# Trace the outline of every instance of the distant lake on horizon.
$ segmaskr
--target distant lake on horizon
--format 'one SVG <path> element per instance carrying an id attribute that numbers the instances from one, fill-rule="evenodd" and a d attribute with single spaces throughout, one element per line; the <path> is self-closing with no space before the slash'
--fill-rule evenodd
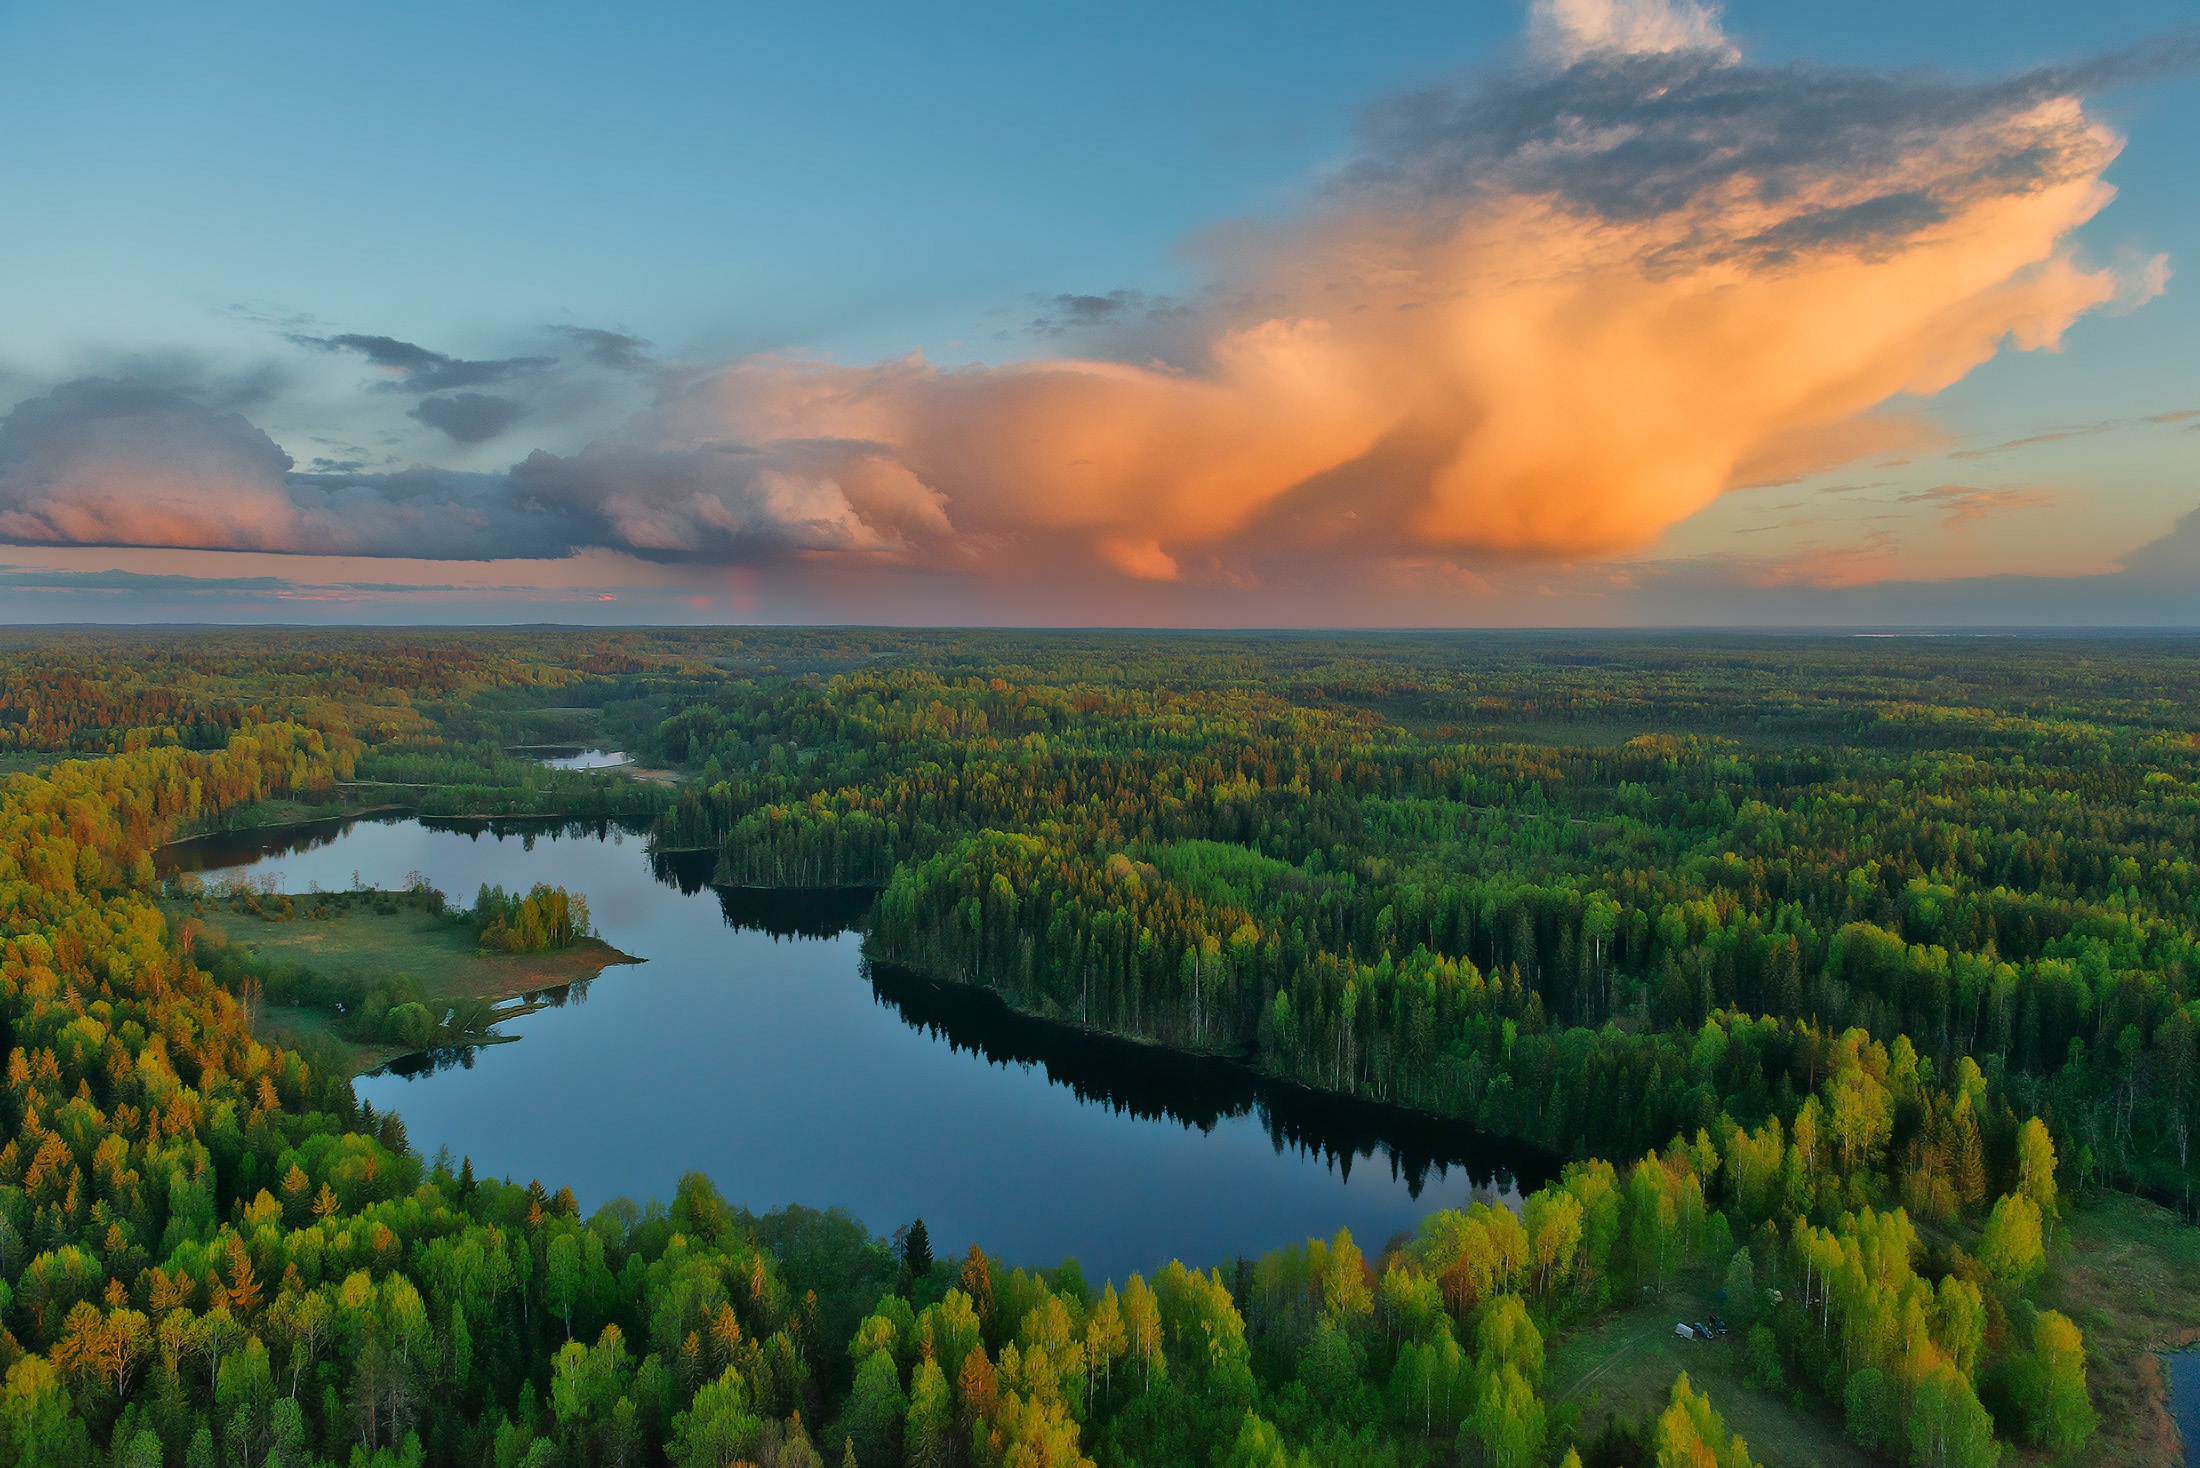
<path id="1" fill-rule="evenodd" d="M 922 1215 L 941 1255 L 976 1243 L 1013 1264 L 1050 1265 L 1074 1255 L 1093 1280 L 1155 1269 L 1172 1257 L 1207 1266 L 1348 1226 L 1369 1254 L 1431 1210 L 1508 1197 L 1555 1174 L 1555 1159 L 1427 1116 L 1266 1083 L 1240 1067 L 1122 1042 L 1014 1015 L 990 995 L 863 963 L 857 931 L 865 895 L 717 891 L 704 883 L 710 860 L 651 859 L 640 836 L 610 832 L 467 828 L 400 817 L 207 839 L 164 851 L 163 868 L 275 881 L 282 891 L 399 885 L 415 871 L 463 905 L 484 882 L 520 889 L 542 881 L 584 893 L 601 936 L 646 963 L 610 968 L 555 1006 L 504 1024 L 519 1043 L 478 1048 L 444 1065 L 359 1078 L 360 1098 L 403 1115 L 412 1145 L 426 1157 L 445 1145 L 485 1175 L 571 1186 L 587 1211 L 616 1196 L 669 1198 L 684 1171 L 704 1171 L 731 1201 L 760 1212 L 788 1203 L 845 1208 L 882 1235 Z"/>

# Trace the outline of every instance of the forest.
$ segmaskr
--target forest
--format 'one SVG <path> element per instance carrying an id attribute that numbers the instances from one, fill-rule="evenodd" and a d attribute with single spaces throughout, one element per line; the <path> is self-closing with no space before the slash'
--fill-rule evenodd
<path id="1" fill-rule="evenodd" d="M 689 632 L 13 633 L 0 651 L 0 1013 L 8 1059 L 0 1169 L 0 1465 L 301 1465 L 983 1465 L 1736 1465 L 1810 1460 L 1729 1427 L 1760 1399 L 1848 1458 L 1957 1468 L 2013 1461 L 2133 1462 L 2167 1442 L 2133 1361 L 2099 1354 L 2129 1324 L 2069 1286 L 2087 1248 L 2138 1209 L 2183 1249 L 2200 1115 L 2200 650 L 2183 640 L 1419 635 L 1000 634 L 745 629 Z M 1406 1238 L 1282 1240 L 1261 1258 L 1163 1260 L 1125 1280 L 1087 1280 L 1077 1263 L 934 1251 L 922 1222 L 738 1205 L 740 1179 L 666 1178 L 667 1201 L 579 1200 L 556 1178 L 503 1181 L 409 1147 L 401 1117 L 360 1105 L 334 1057 L 262 1033 L 252 1006 L 273 974 L 172 922 L 151 853 L 199 833 L 378 808 L 622 825 L 662 853 L 711 852 L 725 888 L 861 891 L 869 961 L 987 990 L 1041 1021 L 1226 1058 L 1263 1076 L 1537 1143 L 1570 1160 L 1519 1205 L 1435 1210 Z M 1549 1374 L 1563 1344 L 1684 1278 L 1717 1290 L 1739 1401 L 1679 1372 L 1640 1418 L 1592 1420 Z M 529 952 L 588 934 L 586 893 L 484 889 L 469 913 L 482 946 Z M 622 748 L 669 778 L 547 769 L 517 751 L 569 740 Z M 387 992 L 375 1024 L 435 1022 L 413 997 Z M 2159 1322 L 2200 1334 L 2190 1275 Z"/>

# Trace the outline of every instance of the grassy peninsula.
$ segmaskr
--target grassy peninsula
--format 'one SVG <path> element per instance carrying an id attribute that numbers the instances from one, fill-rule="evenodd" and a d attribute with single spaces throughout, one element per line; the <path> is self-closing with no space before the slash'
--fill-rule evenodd
<path id="1" fill-rule="evenodd" d="M 257 1027 L 272 1039 L 330 1047 L 351 1074 L 363 1073 L 407 1053 L 504 1041 L 495 1024 L 542 1007 L 553 993 L 590 980 L 608 966 L 639 962 L 588 931 L 585 902 L 554 887 L 511 898 L 486 888 L 472 909 L 453 909 L 442 892 L 418 883 L 410 888 L 286 894 L 249 886 L 177 887 L 165 902 L 172 930 L 191 945 L 199 963 L 249 999 Z"/>

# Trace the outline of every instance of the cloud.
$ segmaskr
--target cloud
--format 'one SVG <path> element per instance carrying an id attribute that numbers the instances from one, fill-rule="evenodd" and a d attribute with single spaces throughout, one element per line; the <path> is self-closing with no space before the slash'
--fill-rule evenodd
<path id="1" fill-rule="evenodd" d="M 1977 448 L 1951 452 L 1947 457 L 1958 460 L 1974 460 L 2024 448 L 2113 432 L 2125 425 L 2114 421 L 2079 425 L 2045 431 Z"/>
<path id="2" fill-rule="evenodd" d="M 1955 460 L 1973 460 L 1994 456 L 2005 452 L 2075 439 L 2119 432 L 2135 427 L 2151 427 L 2182 423 L 2200 418 L 2200 408 L 2171 411 L 2133 418 L 2112 419 L 2056 427 L 1993 444 L 1951 452 L 1946 456 Z"/>
<path id="3" fill-rule="evenodd" d="M 0 424 L 0 539 L 17 544 L 139 546 L 467 560 L 558 557 L 589 547 L 610 547 L 651 560 L 765 561 L 808 552 L 893 556 L 908 549 L 911 535 L 938 537 L 948 529 L 938 498 L 895 462 L 845 444 L 780 443 L 754 450 L 706 438 L 684 443 L 670 425 L 656 423 L 645 438 L 608 437 L 567 458 L 538 451 L 503 474 L 416 468 L 377 473 L 325 459 L 305 473 L 263 432 L 238 415 L 216 412 L 164 387 L 88 378 L 18 405 Z M 493 422 L 517 406 L 462 393 L 423 401 L 423 416 L 458 437 Z"/>
<path id="4" fill-rule="evenodd" d="M 2023 510 L 2047 507 L 2055 503 L 2055 496 L 2043 490 L 2006 487 L 1983 488 L 1951 484 L 1910 491 L 1900 497 L 1902 503 L 1929 506 L 1946 512 L 1940 523 L 1942 530 L 1956 531 L 1999 515 Z"/>
<path id="5" fill-rule="evenodd" d="M 536 356 L 474 361 L 458 359 L 400 339 L 379 335 L 345 334 L 323 337 L 293 334 L 288 338 L 296 344 L 326 351 L 356 353 L 391 375 L 390 390 L 436 393 L 502 382 L 552 366 L 556 358 Z"/>
<path id="6" fill-rule="evenodd" d="M 1192 309 L 1166 297 L 1151 296 L 1139 291 L 1119 289 L 1101 295 L 1064 293 L 1035 299 L 1046 313 L 1030 321 L 1025 329 L 1035 336 L 1058 338 L 1076 332 L 1146 323 L 1163 323 L 1191 316 Z"/>
<path id="7" fill-rule="evenodd" d="M 444 397 L 424 397 L 408 415 L 441 431 L 459 444 L 475 444 L 496 437 L 514 424 L 525 412 L 523 405 L 510 399 L 484 394 L 467 392 Z"/>
<path id="8" fill-rule="evenodd" d="M 1716 7 L 1687 0 L 1535 0 L 1530 8 L 1529 37 L 1532 52 L 1561 67 L 1569 67 L 1591 57 L 1618 55 L 1652 55 L 1693 52 L 1733 61 L 1739 56 L 1720 28 Z"/>
<path id="9" fill-rule="evenodd" d="M 16 406 L 0 426 L 0 538 L 15 542 L 228 547 L 271 550 L 300 549 L 294 506 L 284 488 L 291 458 L 240 415 L 204 408 L 171 389 L 147 383 L 96 378 L 73 381 Z"/>
<path id="10" fill-rule="evenodd" d="M 1926 438 L 1904 402 L 1935 394 L 2002 350 L 2052 350 L 2085 314 L 2160 284 L 2081 264 L 2071 237 L 2113 197 L 2103 178 L 2121 143 L 2083 109 L 2081 89 L 2143 69 L 2140 55 L 1983 82 L 1742 61 L 1708 7 L 1677 0 L 1539 0 L 1522 67 L 1388 99 L 1369 112 L 1352 156 L 1292 220 L 1216 231 L 1197 245 L 1213 277 L 1188 306 L 1124 292 L 1047 297 L 1034 327 L 1111 353 L 949 369 L 914 356 L 862 366 L 759 355 L 658 376 L 651 407 L 575 453 L 534 452 L 503 475 L 297 473 L 250 424 L 173 420 L 190 452 L 164 451 L 150 425 L 122 448 L 48 455 L 64 469 L 0 470 L 0 536 L 388 553 L 536 555 L 596 546 L 665 561 L 796 563 L 1230 590 L 1349 584 L 1403 568 L 1577 562 L 1638 549 L 1735 486 L 1781 482 L 1857 458 L 1911 452 Z M 316 349 L 357 353 L 424 398 L 415 414 L 461 441 L 492 436 L 503 398 L 469 390 L 542 372 L 550 358 L 462 361 L 389 336 L 298 336 Z M 562 328 L 599 366 L 640 367 L 644 344 L 618 333 Z M 2004 492 L 1948 489 L 1950 525 L 2021 507 Z M 120 465 L 141 460 L 153 492 L 131 498 Z"/>
<path id="11" fill-rule="evenodd" d="M 489 558 L 530 554 L 563 554 L 575 538 L 559 516 L 513 502 L 507 477 L 422 469 L 389 474 L 297 473 L 289 455 L 239 414 L 218 412 L 161 386 L 111 379 L 81 379 L 17 405 L 0 425 L 0 539 L 19 544 L 212 548 L 307 553 Z"/>
<path id="12" fill-rule="evenodd" d="M 582 524 L 584 543 L 616 547 L 650 559 L 738 562 L 775 559 L 793 552 L 881 554 L 906 550 L 905 532 L 938 534 L 948 529 L 936 495 L 917 482 L 904 467 L 857 444 L 782 442 L 762 451 L 709 438 L 684 440 L 674 424 L 655 424 L 647 437 L 613 437 L 566 458 L 538 451 L 513 469 L 510 481 L 519 500 Z"/>
<path id="13" fill-rule="evenodd" d="M 550 328 L 580 346 L 585 357 L 596 365 L 616 371 L 642 371 L 656 364 L 647 353 L 651 343 L 640 338 L 611 330 L 565 325 Z"/>
<path id="14" fill-rule="evenodd" d="M 2180 517 L 2171 530 L 2161 537 L 2138 548 L 2125 558 L 2123 572 L 2128 578 L 2147 583 L 2166 583 L 2188 592 L 2200 584 L 2200 507 Z"/>
<path id="15" fill-rule="evenodd" d="M 1536 70 L 1394 98 L 1371 113 L 1358 152 L 1301 220 L 1209 243 L 1217 278 L 1197 313 L 1118 361 L 1065 359 L 943 370 L 913 358 L 866 367 L 751 358 L 683 388 L 651 415 L 688 443 L 814 443 L 825 474 L 835 451 L 896 463 L 937 496 L 953 534 L 908 538 L 908 555 L 994 564 L 1052 558 L 1133 577 L 1260 577 L 1430 553 L 1567 559 L 1633 550 L 1736 485 L 1794 477 L 1917 438 L 1886 403 L 1934 394 L 2003 349 L 2053 349 L 2074 321 L 2117 296 L 2116 276 L 2078 264 L 2068 241 L 2112 196 L 2101 177 L 2120 146 L 2050 71 L 1982 84 L 1814 67 L 1742 65 L 1696 7 L 1544 6 L 1538 17 L 1581 38 Z M 1114 325 L 1132 313 L 1129 296 L 1059 297 L 1046 323 Z"/>

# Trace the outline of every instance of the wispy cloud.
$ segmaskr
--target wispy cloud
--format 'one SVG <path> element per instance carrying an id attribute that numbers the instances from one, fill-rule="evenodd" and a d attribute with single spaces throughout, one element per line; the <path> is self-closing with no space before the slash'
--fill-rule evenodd
<path id="1" fill-rule="evenodd" d="M 1950 452 L 1947 457 L 1958 460 L 1976 460 L 2018 450 L 2075 439 L 2105 435 L 2134 428 L 2181 424 L 2200 418 L 2200 409 L 2187 409 L 2129 418 L 2117 418 L 2057 427 L 1987 445 Z"/>
<path id="2" fill-rule="evenodd" d="M 326 351 L 355 353 L 387 373 L 386 389 L 434 393 L 500 383 L 552 366 L 556 359 L 545 355 L 488 360 L 463 360 L 390 336 L 349 333 L 323 337 L 295 334 L 288 338 L 297 344 Z"/>
<path id="3" fill-rule="evenodd" d="M 1945 484 L 1909 492 L 1900 497 L 1902 503 L 1920 505 L 1945 512 L 1939 524 L 1944 530 L 1955 531 L 2000 515 L 2049 506 L 2057 502 L 2055 496 L 2044 490 L 2014 487 L 1979 487 Z"/>

